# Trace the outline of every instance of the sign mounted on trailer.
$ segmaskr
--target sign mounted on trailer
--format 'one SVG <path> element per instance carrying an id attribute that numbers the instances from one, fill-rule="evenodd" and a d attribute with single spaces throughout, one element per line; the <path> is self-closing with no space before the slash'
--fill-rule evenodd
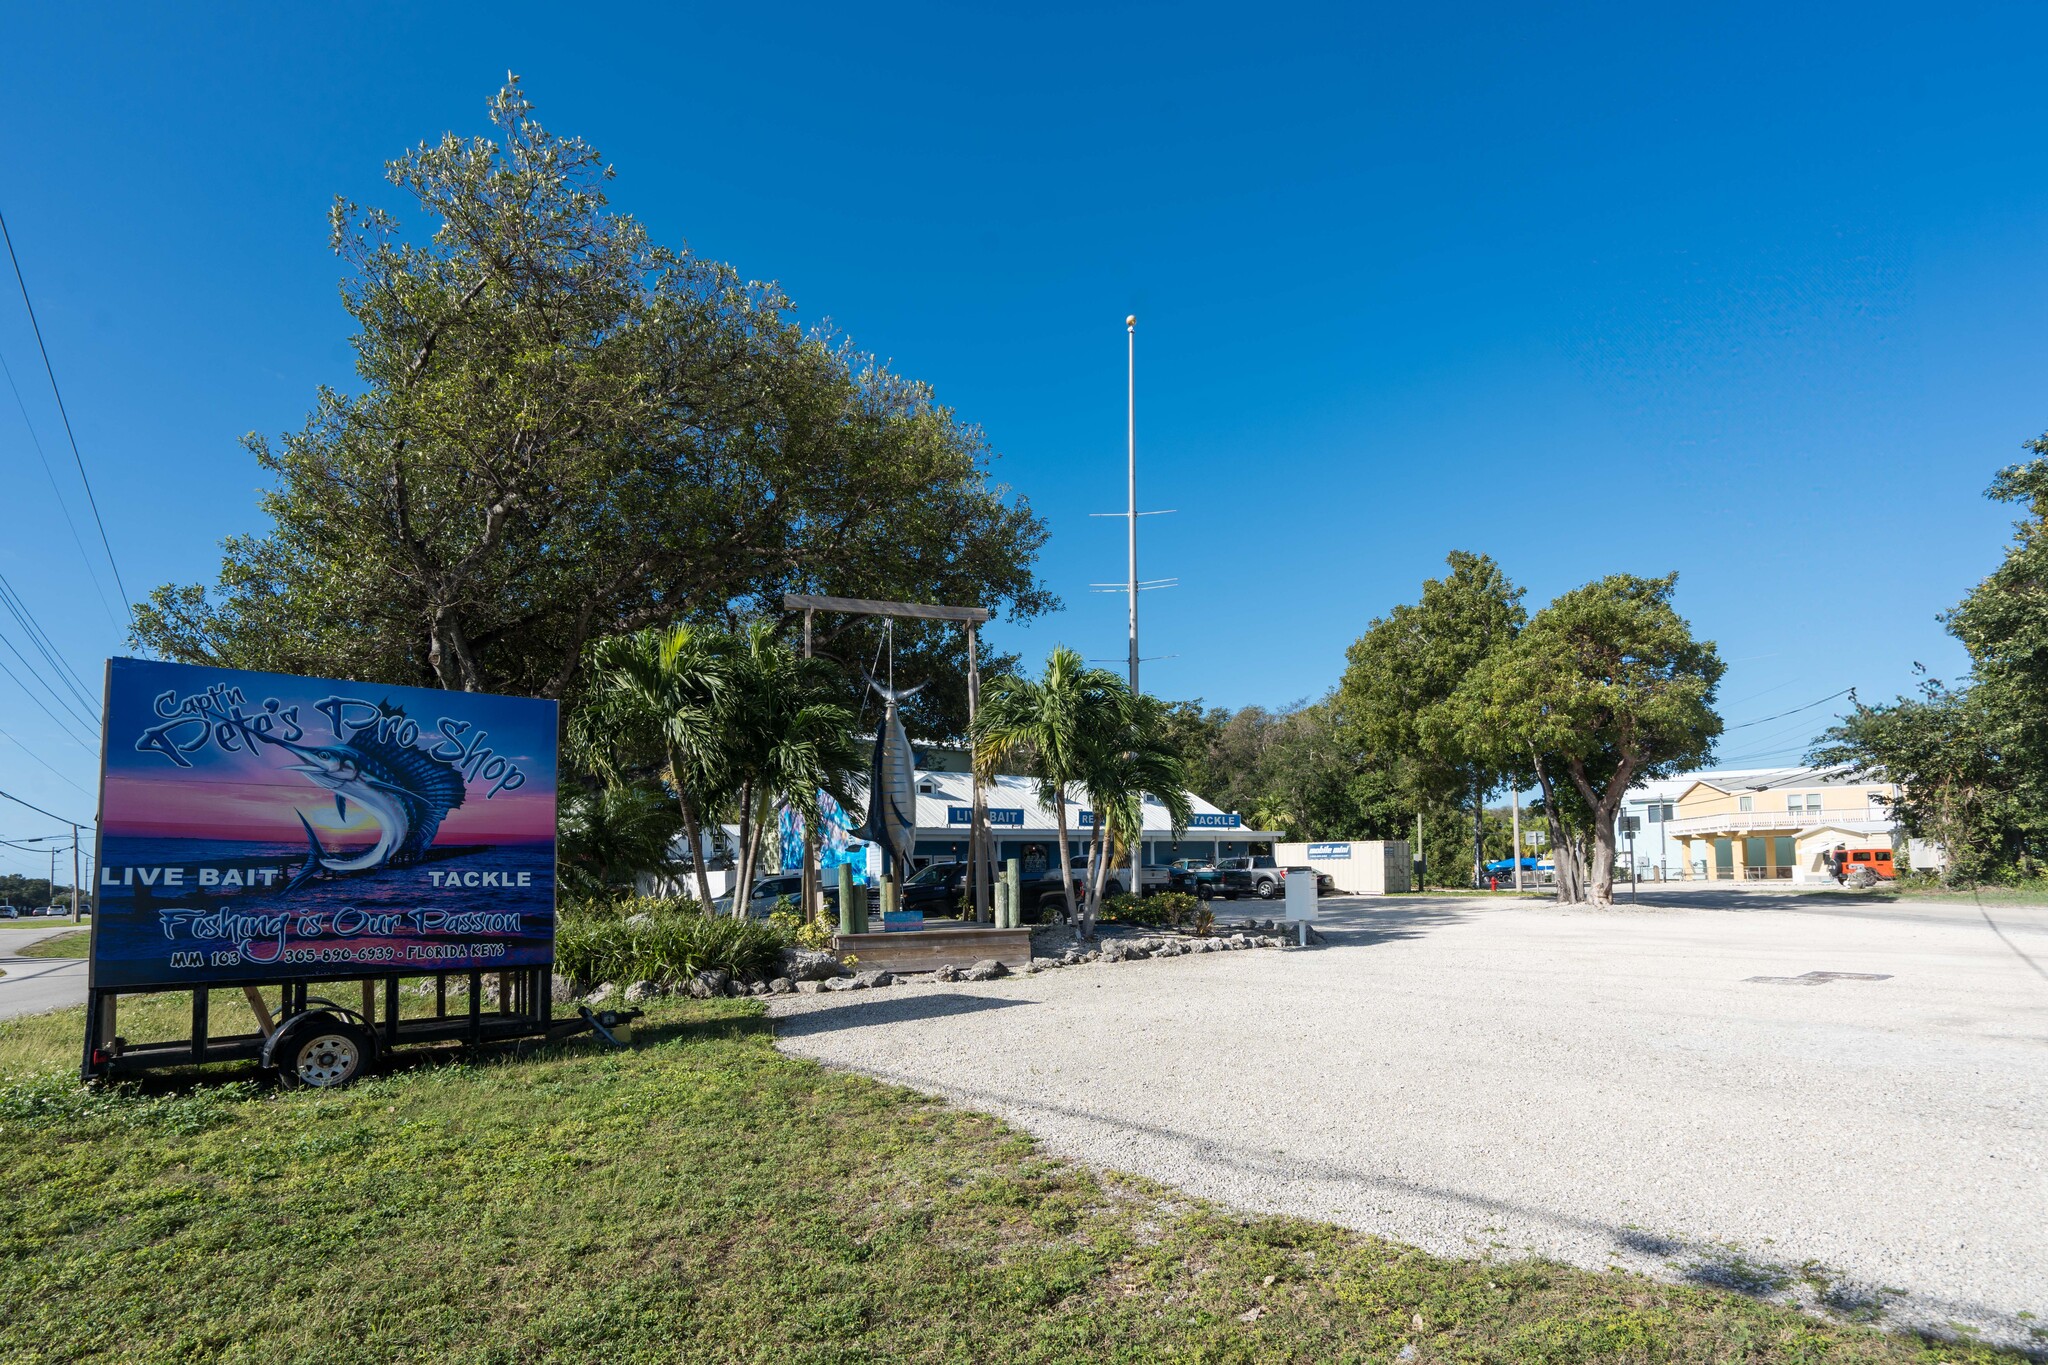
<path id="1" fill-rule="evenodd" d="M 553 960 L 556 703 L 525 698 L 340 681 L 116 658 L 107 667 L 90 986 L 96 990 L 149 989 L 239 982 L 540 967 Z"/>

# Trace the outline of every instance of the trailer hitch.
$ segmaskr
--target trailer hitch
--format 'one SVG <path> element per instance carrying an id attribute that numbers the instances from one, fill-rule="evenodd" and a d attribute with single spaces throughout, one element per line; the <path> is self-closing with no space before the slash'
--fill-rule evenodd
<path id="1" fill-rule="evenodd" d="M 616 1048 L 624 1048 L 630 1045 L 616 1036 L 613 1031 L 621 1025 L 643 1017 L 644 1011 L 636 1009 L 594 1011 L 588 1006 L 579 1006 L 579 1014 L 592 1030 L 608 1044 Z"/>

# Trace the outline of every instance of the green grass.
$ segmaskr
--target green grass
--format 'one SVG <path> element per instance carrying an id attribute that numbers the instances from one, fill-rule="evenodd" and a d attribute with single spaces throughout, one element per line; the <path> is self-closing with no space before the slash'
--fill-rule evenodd
<path id="1" fill-rule="evenodd" d="M 778 1054 L 752 1001 L 659 1004 L 626 1053 L 581 1041 L 461 1060 L 447 1053 L 335 1093 L 284 1092 L 228 1079 L 106 1094 L 73 1084 L 78 1011 L 0 1023 L 0 1145 L 0 1359 L 265 1362 L 794 1361 L 1381 1361 L 1476 1361 L 1983 1362 L 2013 1358 L 1975 1345 L 1937 1345 L 1819 1320 L 1735 1294 L 1531 1262 L 1449 1261 L 1314 1222 L 1238 1215 L 1135 1179 L 1098 1174 L 1052 1158 L 997 1120 Z M 123 1034 L 166 1037 L 183 1019 L 183 996 L 124 1005 Z"/>
<path id="2" fill-rule="evenodd" d="M 2031 884 L 2016 886 L 1983 885 L 1974 887 L 1952 888 L 1915 882 L 1903 887 L 1881 885 L 1860 893 L 1873 898 L 1903 901 L 1927 901 L 1977 903 L 1996 905 L 2048 905 L 2048 881 L 2038 881 Z"/>
<path id="3" fill-rule="evenodd" d="M 34 958 L 83 958 L 87 956 L 91 931 L 81 929 L 44 939 L 20 949 L 16 956 Z"/>

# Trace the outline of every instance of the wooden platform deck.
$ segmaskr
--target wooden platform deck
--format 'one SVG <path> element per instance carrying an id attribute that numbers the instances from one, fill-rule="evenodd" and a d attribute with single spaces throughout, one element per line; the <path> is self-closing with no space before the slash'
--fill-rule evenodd
<path id="1" fill-rule="evenodd" d="M 877 969 L 899 972 L 925 972 L 949 965 L 964 968 L 984 959 L 994 959 L 1014 970 L 1027 965 L 1031 957 L 1031 930 L 1027 928 L 1005 929 L 973 925 L 954 927 L 928 927 L 920 930 L 833 935 L 833 951 L 856 955 L 860 970 Z"/>

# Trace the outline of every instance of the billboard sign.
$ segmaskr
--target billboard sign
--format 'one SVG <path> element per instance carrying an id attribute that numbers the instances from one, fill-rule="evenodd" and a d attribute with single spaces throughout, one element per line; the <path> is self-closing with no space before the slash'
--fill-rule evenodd
<path id="1" fill-rule="evenodd" d="M 320 679 L 116 658 L 108 663 L 90 974 L 93 989 L 172 987 L 242 981 L 538 966 L 553 960 L 557 710 L 553 701 Z"/>

